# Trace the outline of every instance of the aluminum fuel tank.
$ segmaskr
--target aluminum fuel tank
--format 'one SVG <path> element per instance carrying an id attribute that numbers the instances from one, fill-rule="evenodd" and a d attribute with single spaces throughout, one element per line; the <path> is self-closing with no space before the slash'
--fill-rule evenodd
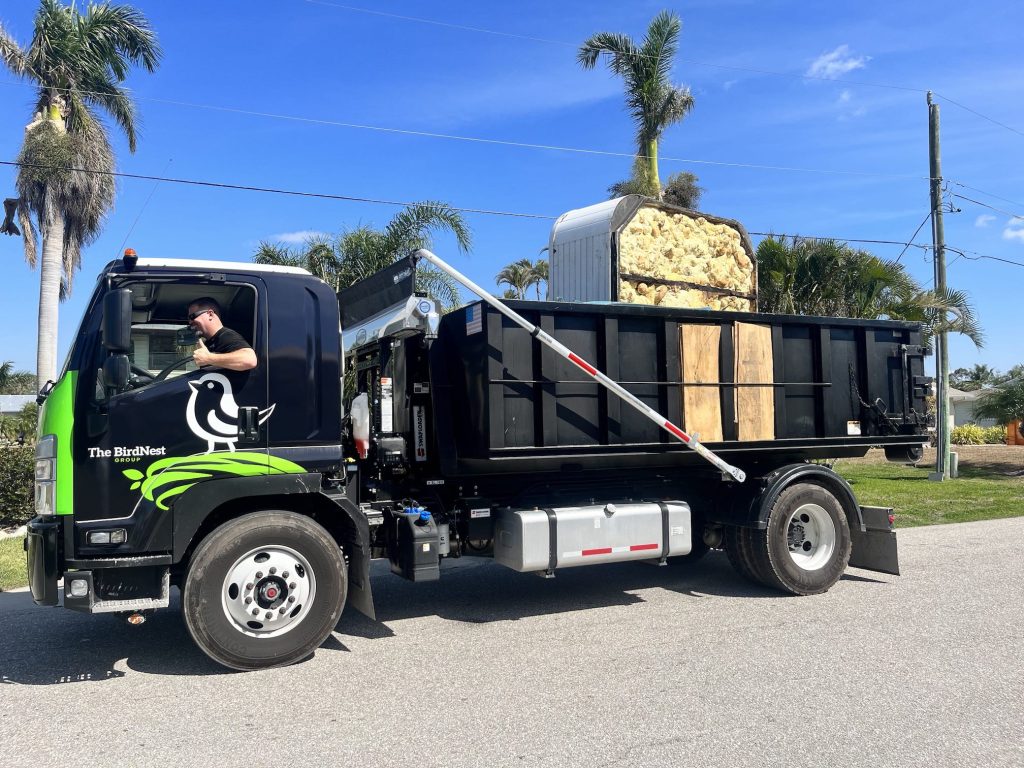
<path id="1" fill-rule="evenodd" d="M 692 541 L 690 507 L 682 501 L 612 503 L 586 506 L 528 510 L 507 508 L 496 510 L 494 556 L 499 563 L 516 571 L 525 572 L 634 560 L 647 560 L 690 553 Z"/>

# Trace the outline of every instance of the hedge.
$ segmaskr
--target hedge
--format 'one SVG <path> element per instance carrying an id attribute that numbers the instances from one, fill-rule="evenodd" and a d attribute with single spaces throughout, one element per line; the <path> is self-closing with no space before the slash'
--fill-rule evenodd
<path id="1" fill-rule="evenodd" d="M 34 446 L 0 445 L 0 527 L 15 527 L 26 523 L 34 514 L 33 484 L 34 468 Z"/>

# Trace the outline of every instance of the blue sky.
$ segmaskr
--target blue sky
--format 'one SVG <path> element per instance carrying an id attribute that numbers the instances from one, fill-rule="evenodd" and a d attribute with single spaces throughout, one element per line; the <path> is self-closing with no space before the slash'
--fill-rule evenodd
<path id="1" fill-rule="evenodd" d="M 607 29 L 642 38 L 649 20 L 666 6 L 682 15 L 683 33 L 673 81 L 691 86 L 697 102 L 693 113 L 663 136 L 661 174 L 692 170 L 706 189 L 702 210 L 741 220 L 750 231 L 906 241 L 928 213 L 927 88 L 1010 127 L 1006 128 L 941 99 L 943 175 L 964 185 L 949 190 L 992 207 L 951 198 L 961 212 L 945 216 L 947 244 L 959 249 L 1024 263 L 1024 203 L 1024 153 L 1024 82 L 1017 10 L 1007 2 L 814 2 L 699 0 L 668 5 L 659 2 L 375 3 L 293 0 L 245 3 L 172 3 L 140 0 L 166 51 L 156 74 L 135 73 L 130 80 L 143 121 L 138 151 L 130 156 L 122 137 L 116 137 L 120 171 L 402 201 L 435 199 L 457 206 L 553 216 L 606 199 L 606 186 L 629 175 L 630 158 L 423 136 L 415 132 L 619 153 L 633 151 L 633 128 L 623 107 L 621 85 L 603 69 L 584 72 L 575 64 L 575 47 L 591 33 Z M 312 232 L 335 233 L 361 224 L 384 225 L 396 207 L 208 189 L 123 179 L 103 234 L 85 253 L 72 297 L 61 306 L 60 357 L 69 346 L 98 270 L 127 244 L 145 256 L 249 260 L 259 240 L 295 241 Z M 951 342 L 951 367 L 983 362 L 1003 370 L 1024 360 L 1019 339 L 1024 267 L 949 253 L 949 284 L 970 292 L 988 336 L 985 350 L 955 336 Z M 434 250 L 486 287 L 511 260 L 538 257 L 550 233 L 550 220 L 466 214 L 475 238 L 471 254 L 459 256 L 449 238 L 438 238 Z M 0 359 L 34 369 L 38 274 L 25 265 L 19 240 L 0 237 L 7 329 L 0 338 Z M 15 160 L 34 99 L 33 91 L 4 71 L 0 73 L 0 160 Z M 0 7 L 0 22 L 21 43 L 29 41 L 35 1 L 7 0 Z M 930 253 L 911 247 L 902 260 L 922 283 L 931 283 Z M 0 166 L 0 197 L 13 194 L 14 169 Z M 901 246 L 867 246 L 881 257 L 896 258 Z M 338 122 L 410 131 L 401 133 L 341 126 Z M 927 225 L 916 242 L 931 243 Z"/>

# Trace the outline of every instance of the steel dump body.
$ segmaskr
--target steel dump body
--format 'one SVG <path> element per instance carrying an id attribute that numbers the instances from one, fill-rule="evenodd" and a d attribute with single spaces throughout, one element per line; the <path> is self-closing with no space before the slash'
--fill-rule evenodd
<path id="1" fill-rule="evenodd" d="M 701 408 L 720 415 L 720 434 L 701 442 L 736 463 L 760 462 L 772 453 L 771 462 L 862 455 L 872 445 L 919 445 L 924 438 L 926 385 L 920 327 L 912 323 L 677 309 L 620 304 L 578 304 L 511 301 L 506 304 L 678 425 L 708 422 L 708 413 L 697 414 L 693 402 L 687 407 L 685 392 L 703 391 Z M 444 317 L 428 357 L 440 471 L 447 476 L 584 469 L 660 468 L 703 463 L 699 456 L 488 305 L 478 302 Z M 737 375 L 742 369 L 736 346 L 738 330 L 753 328 L 764 341 L 758 353 L 770 363 L 757 382 Z M 683 377 L 687 357 L 696 356 L 681 340 L 694 332 L 711 334 L 718 343 L 699 350 L 701 355 L 718 359 L 710 376 L 706 364 L 702 381 Z M 743 400 L 756 390 L 771 393 L 761 398 L 760 423 L 751 427 Z"/>

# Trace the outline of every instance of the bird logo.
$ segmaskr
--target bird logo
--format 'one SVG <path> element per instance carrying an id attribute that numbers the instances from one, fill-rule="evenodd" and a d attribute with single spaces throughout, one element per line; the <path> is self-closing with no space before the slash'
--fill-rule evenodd
<path id="1" fill-rule="evenodd" d="M 207 453 L 213 453 L 218 443 L 226 445 L 229 451 L 234 452 L 238 437 L 239 407 L 234 397 L 231 383 L 224 375 L 216 373 L 207 373 L 200 378 L 188 382 L 191 391 L 186 410 L 186 421 L 193 433 L 208 443 Z M 273 404 L 258 413 L 258 424 L 263 425 L 269 418 L 277 404 Z"/>

